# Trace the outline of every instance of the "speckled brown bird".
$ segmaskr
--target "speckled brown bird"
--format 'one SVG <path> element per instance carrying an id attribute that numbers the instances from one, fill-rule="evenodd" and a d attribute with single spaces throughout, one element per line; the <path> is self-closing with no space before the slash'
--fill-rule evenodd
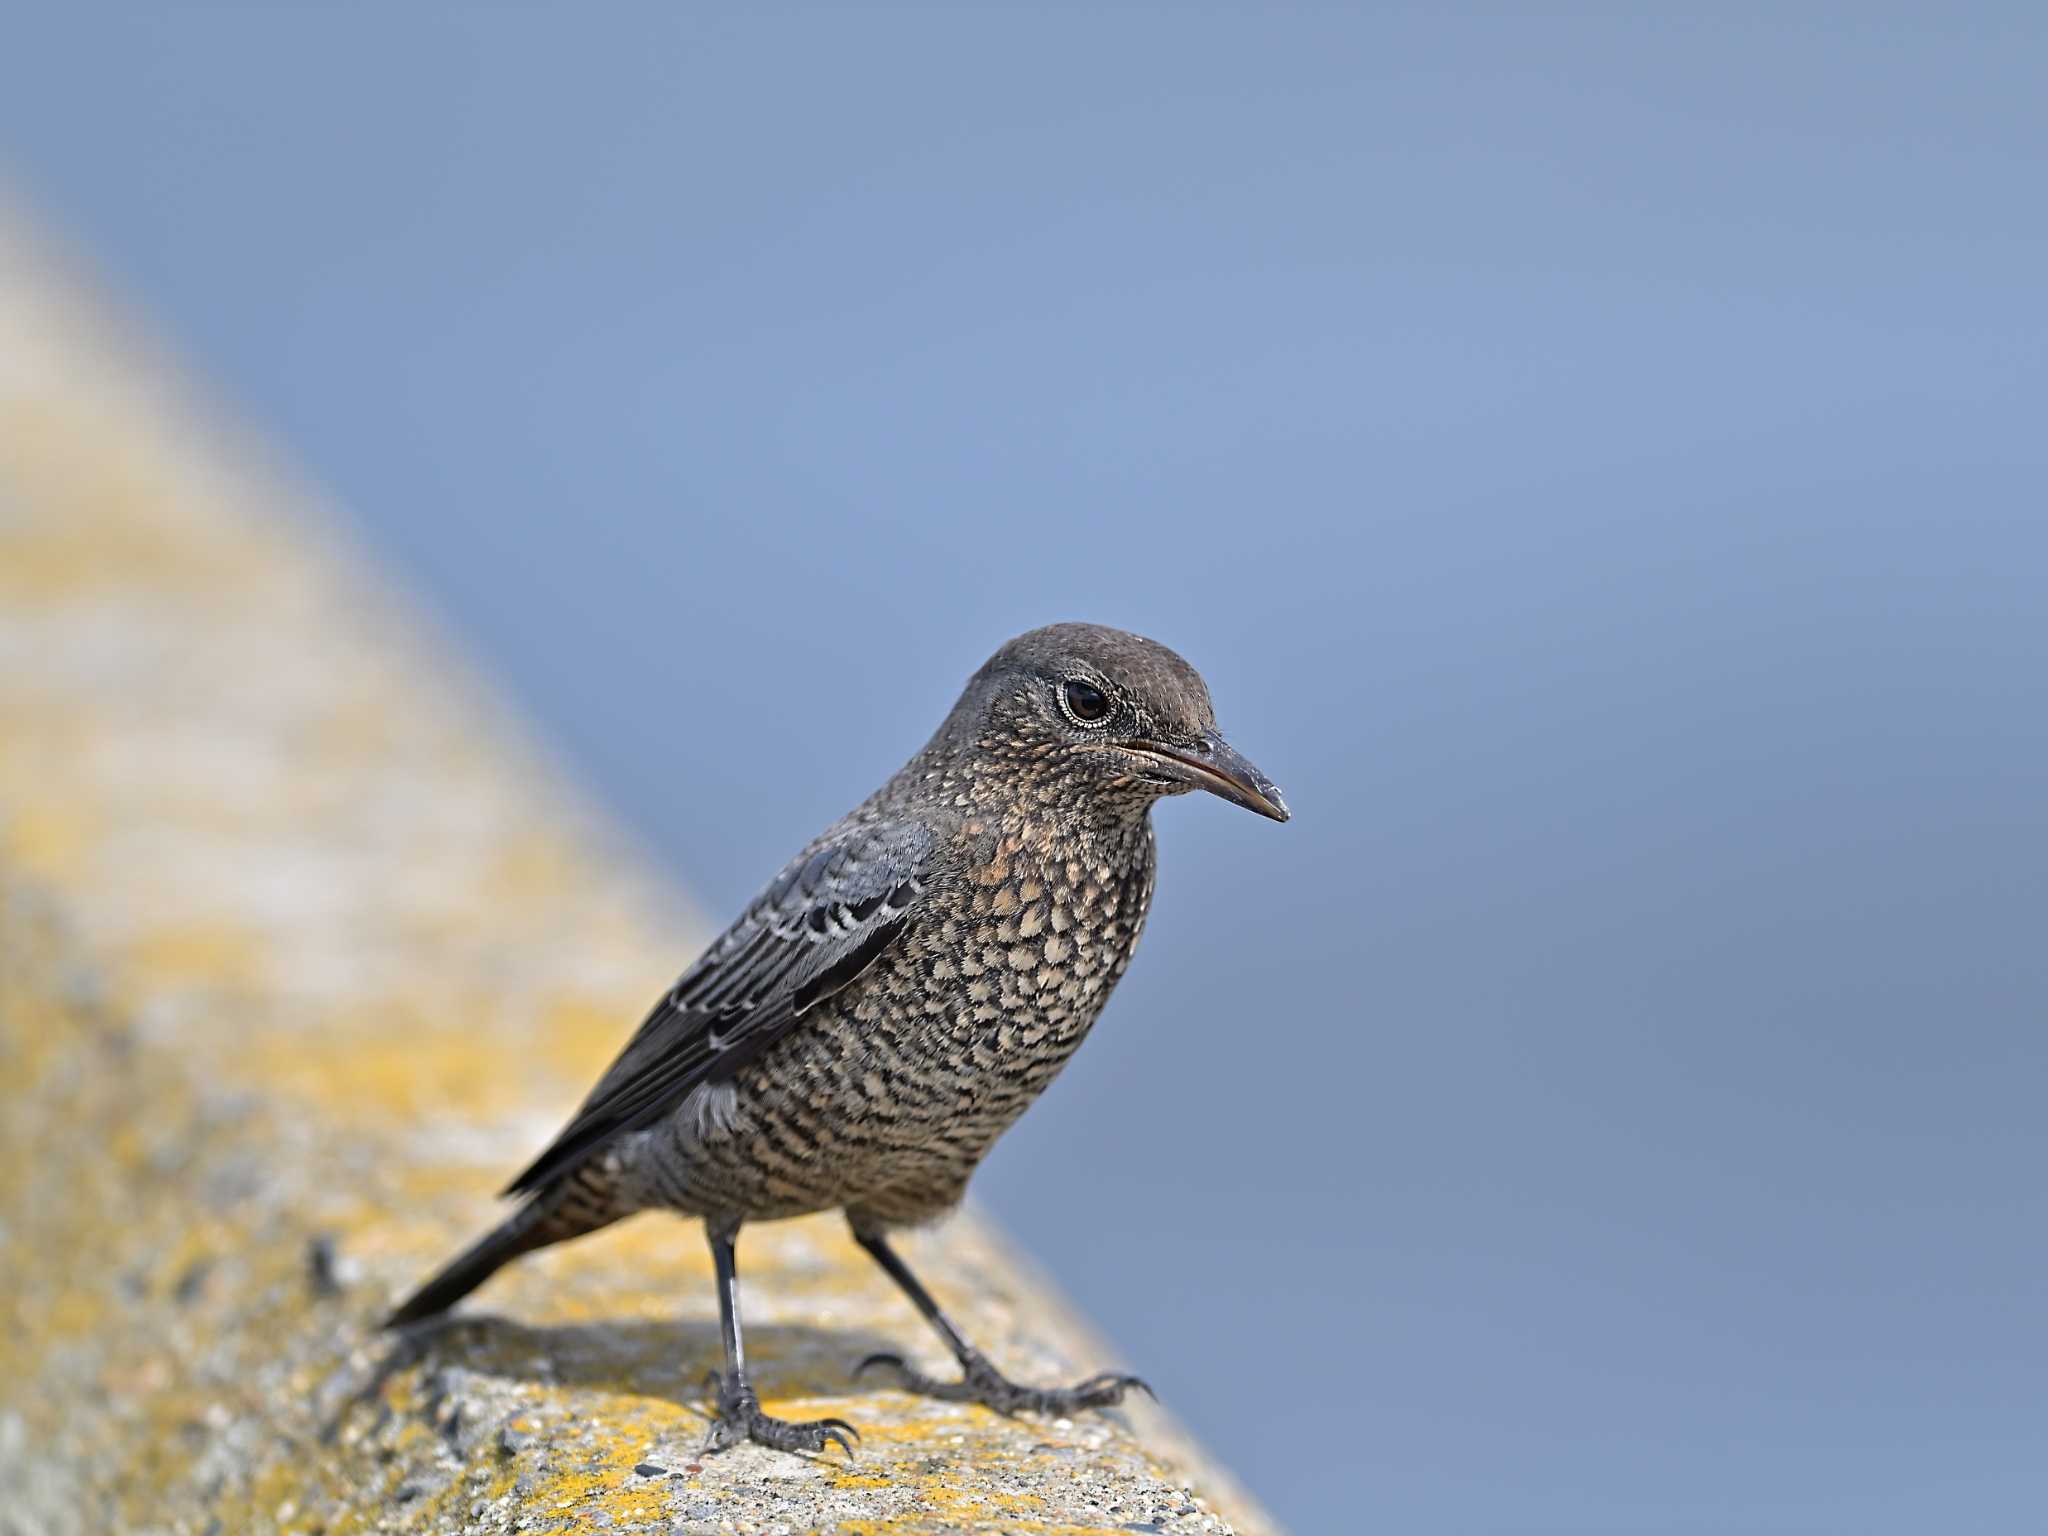
<path id="1" fill-rule="evenodd" d="M 1107 1372 L 1065 1389 L 1032 1389 L 1011 1382 L 965 1339 L 888 1243 L 892 1229 L 927 1222 L 953 1209 L 990 1145 L 1040 1094 L 1085 1037 L 1131 957 L 1147 914 L 1156 870 L 1150 807 L 1162 797 L 1203 789 L 1279 822 L 1289 816 L 1277 787 L 1220 737 L 1207 688 L 1191 665 L 1161 645 L 1111 628 L 1069 623 L 1034 630 L 1006 644 L 977 672 L 932 740 L 874 795 L 802 850 L 661 1000 L 558 1138 L 509 1187 L 521 1208 L 422 1287 L 389 1320 L 396 1327 L 441 1313 L 512 1258 L 653 1208 L 703 1217 L 716 1264 L 725 1359 L 709 1450 L 749 1439 L 786 1450 L 852 1449 L 843 1420 L 787 1422 L 764 1415 L 745 1369 L 734 1250 L 741 1224 L 843 1208 L 854 1235 L 944 1338 L 963 1369 L 960 1381 L 934 1381 L 892 1355 L 869 1357 L 919 1392 L 998 1408 L 1062 1413 L 1117 1403 L 1138 1378 Z"/>

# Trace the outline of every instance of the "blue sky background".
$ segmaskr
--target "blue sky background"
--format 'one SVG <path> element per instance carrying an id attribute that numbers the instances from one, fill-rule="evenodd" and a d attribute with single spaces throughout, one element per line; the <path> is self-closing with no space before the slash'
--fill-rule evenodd
<path id="1" fill-rule="evenodd" d="M 1281 829 L 1212 801 L 1164 807 L 1162 888 L 1145 949 L 1088 1049 L 993 1157 L 979 1188 L 1178 1409 L 1302 1531 L 1625 1533 L 2016 1531 L 2037 1525 L 2048 1494 L 2048 1039 L 2048 411 L 2048 13 L 2037 5 L 1679 7 L 98 7 L 24 7 L 0 52 L 0 155 L 36 201 L 424 590 L 664 865 L 721 914 L 922 741 L 967 673 L 1010 632 L 1071 616 L 1142 629 L 1203 667 L 1232 736 L 1286 787 L 1297 820 Z"/>

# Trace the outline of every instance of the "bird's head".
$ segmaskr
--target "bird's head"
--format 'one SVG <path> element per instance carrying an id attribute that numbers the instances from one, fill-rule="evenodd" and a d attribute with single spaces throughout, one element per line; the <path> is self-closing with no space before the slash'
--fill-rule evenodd
<path id="1" fill-rule="evenodd" d="M 1054 806 L 1076 795 L 1111 803 L 1143 805 L 1163 796 L 1205 790 L 1278 822 L 1290 816 L 1278 788 L 1219 734 L 1207 686 L 1192 666 L 1168 648 L 1127 632 L 1090 624 L 1062 623 L 1027 632 L 1004 645 L 973 677 L 933 745 L 1015 768 L 1027 792 Z"/>

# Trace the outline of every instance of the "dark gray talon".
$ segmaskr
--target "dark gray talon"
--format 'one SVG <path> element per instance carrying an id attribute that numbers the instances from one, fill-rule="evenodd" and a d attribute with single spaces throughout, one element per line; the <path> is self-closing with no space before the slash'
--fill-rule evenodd
<path id="1" fill-rule="evenodd" d="M 854 1440 L 849 1440 L 837 1430 L 818 1430 L 817 1435 L 817 1451 L 825 1450 L 825 1446 L 837 1446 L 846 1453 L 846 1460 L 854 1460 L 854 1441 L 860 1439 L 860 1432 L 850 1425 L 846 1425 Z M 790 1426 L 795 1430 L 808 1430 L 822 1423 L 832 1423 L 827 1419 L 814 1419 L 809 1423 L 799 1423 Z"/>
<path id="2" fill-rule="evenodd" d="M 717 1454 L 747 1440 L 787 1452 L 817 1454 L 836 1443 L 851 1461 L 855 1459 L 859 1432 L 843 1419 L 829 1418 L 810 1421 L 785 1421 L 762 1413 L 754 1388 L 738 1374 L 729 1379 L 714 1371 L 706 1382 L 717 1399 L 717 1412 L 701 1453 Z"/>
<path id="3" fill-rule="evenodd" d="M 1157 1403 L 1157 1394 L 1145 1380 L 1135 1374 L 1105 1371 L 1078 1384 L 1066 1391 L 1092 1399 L 1096 1394 L 1111 1390 L 1115 1393 L 1108 1401 L 1118 1401 L 1128 1389 L 1136 1388 Z"/>
<path id="4" fill-rule="evenodd" d="M 1007 1416 L 1026 1411 L 1066 1417 L 1084 1408 L 1104 1408 L 1118 1405 L 1133 1386 L 1156 1398 L 1148 1383 L 1129 1373 L 1104 1371 L 1068 1388 L 1032 1388 L 1010 1381 L 978 1353 L 963 1363 L 963 1378 L 950 1382 L 926 1375 L 893 1353 L 876 1353 L 865 1358 L 855 1369 L 856 1377 L 871 1367 L 882 1366 L 894 1371 L 903 1390 L 941 1400 L 979 1403 Z"/>

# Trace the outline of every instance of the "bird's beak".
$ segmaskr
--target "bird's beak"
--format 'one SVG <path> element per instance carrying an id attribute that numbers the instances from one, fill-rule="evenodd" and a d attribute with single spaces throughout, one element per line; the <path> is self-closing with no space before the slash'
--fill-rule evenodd
<path id="1" fill-rule="evenodd" d="M 1191 746 L 1148 741 L 1131 743 L 1131 749 L 1153 760 L 1172 776 L 1277 822 L 1286 822 L 1291 815 L 1276 784 L 1213 731 Z"/>

